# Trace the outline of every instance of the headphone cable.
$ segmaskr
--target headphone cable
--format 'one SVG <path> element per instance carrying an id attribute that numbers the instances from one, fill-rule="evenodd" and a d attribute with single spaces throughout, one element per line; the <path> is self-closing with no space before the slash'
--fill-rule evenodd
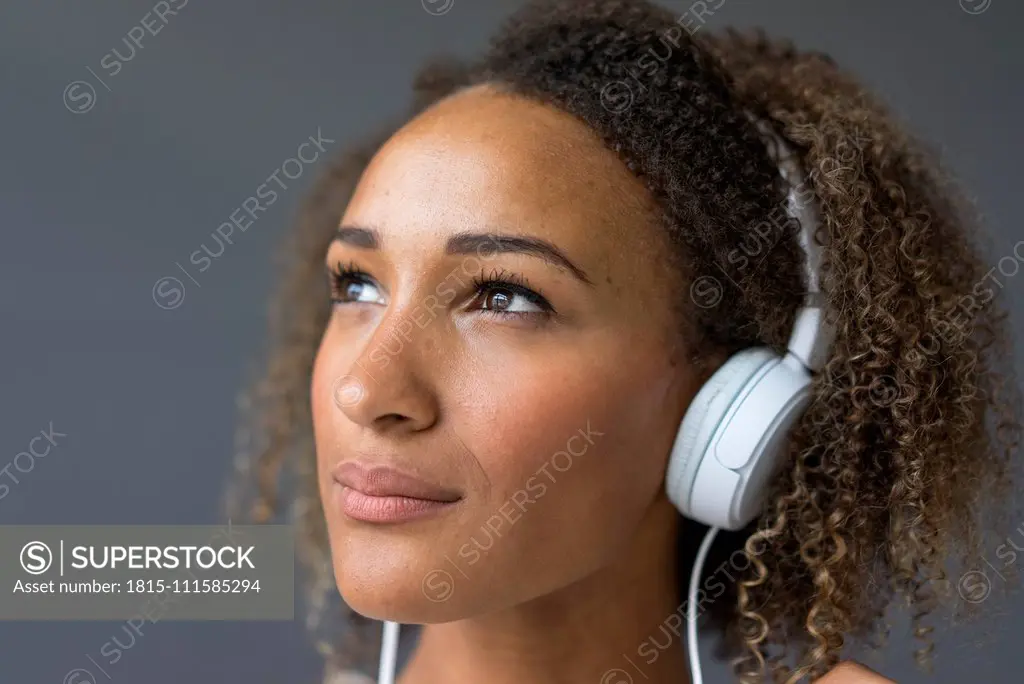
<path id="1" fill-rule="evenodd" d="M 399 622 L 384 621 L 378 680 L 378 684 L 394 684 L 395 673 L 399 640 Z"/>
<path id="2" fill-rule="evenodd" d="M 687 639 L 688 657 L 691 674 L 691 684 L 703 684 L 697 637 L 698 603 L 697 599 L 698 585 L 709 550 L 719 528 L 711 526 L 707 531 L 698 551 L 692 568 L 688 591 L 687 606 Z"/>

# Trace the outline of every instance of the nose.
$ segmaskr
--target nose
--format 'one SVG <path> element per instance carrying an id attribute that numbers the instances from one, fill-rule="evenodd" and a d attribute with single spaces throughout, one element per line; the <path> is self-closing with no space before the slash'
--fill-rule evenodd
<path id="1" fill-rule="evenodd" d="M 345 375 L 335 380 L 332 387 L 335 405 L 354 423 L 381 433 L 412 433 L 428 429 L 437 422 L 439 415 L 439 404 L 432 377 L 429 372 L 430 359 L 424 358 L 426 349 L 437 349 L 437 343 L 429 326 L 413 326 L 408 316 L 395 311 L 394 315 L 386 315 Z"/>

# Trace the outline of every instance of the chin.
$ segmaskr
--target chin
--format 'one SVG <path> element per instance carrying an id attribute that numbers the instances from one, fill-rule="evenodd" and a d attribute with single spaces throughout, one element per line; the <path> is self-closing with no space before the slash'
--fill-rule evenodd
<path id="1" fill-rule="evenodd" d="M 334 575 L 341 598 L 350 609 L 367 618 L 410 624 L 442 623 L 466 618 L 479 613 L 480 599 L 487 602 L 489 591 L 482 597 L 476 596 L 479 591 L 476 586 L 445 561 L 444 555 L 420 555 L 387 552 L 384 543 L 378 542 L 373 550 L 366 549 L 360 554 L 354 546 L 342 554 L 334 553 Z"/>

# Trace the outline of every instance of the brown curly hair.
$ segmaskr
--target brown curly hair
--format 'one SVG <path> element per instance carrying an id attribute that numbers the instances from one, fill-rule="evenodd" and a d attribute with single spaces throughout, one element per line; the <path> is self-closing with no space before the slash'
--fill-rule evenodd
<path id="1" fill-rule="evenodd" d="M 785 217 L 785 189 L 750 116 L 768 122 L 796 151 L 807 173 L 806 196 L 820 208 L 824 292 L 836 317 L 836 338 L 826 366 L 814 381 L 812 403 L 790 439 L 788 463 L 760 517 L 741 533 L 721 533 L 708 568 L 743 547 L 754 561 L 711 611 L 741 682 L 787 681 L 820 676 L 837 662 L 850 636 L 877 645 L 887 632 L 885 608 L 899 594 L 911 608 L 920 664 L 927 665 L 931 648 L 927 618 L 950 592 L 950 563 L 972 568 L 1012 516 L 1020 410 L 1005 319 L 998 304 L 972 212 L 939 170 L 932 152 L 902 131 L 887 110 L 829 58 L 755 33 L 690 33 L 672 14 L 645 2 L 593 1 L 531 3 L 508 19 L 479 63 L 437 60 L 417 76 L 411 116 L 465 86 L 487 82 L 569 112 L 599 134 L 655 196 L 689 282 L 712 287 L 715 303 L 680 297 L 697 363 L 758 344 L 783 352 L 805 287 L 795 222 Z M 327 607 L 336 595 L 315 473 L 309 394 L 309 373 L 330 311 L 322 258 L 364 167 L 397 124 L 337 161 L 319 180 L 288 239 L 283 283 L 271 312 L 272 353 L 263 373 L 247 395 L 237 464 L 241 475 L 228 505 L 260 522 L 274 518 L 286 497 L 301 531 L 301 557 L 311 575 L 309 626 L 324 635 L 324 654 L 360 668 L 373 668 L 377 640 L 367 619 Z M 685 524 L 680 539 L 680 557 L 692 557 L 696 523 Z M 339 638 L 325 616 L 346 622 L 344 649 L 335 652 Z M 764 225 L 775 226 L 766 245 Z"/>

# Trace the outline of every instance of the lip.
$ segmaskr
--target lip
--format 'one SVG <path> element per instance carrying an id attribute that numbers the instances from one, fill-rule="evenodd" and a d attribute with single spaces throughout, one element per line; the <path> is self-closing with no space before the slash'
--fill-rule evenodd
<path id="1" fill-rule="evenodd" d="M 350 461 L 339 464 L 332 472 L 333 479 L 339 487 L 336 491 L 336 501 L 343 512 L 350 517 L 364 522 L 400 522 L 417 519 L 437 513 L 456 504 L 463 496 L 457 491 L 431 483 L 386 465 L 370 465 Z"/>

